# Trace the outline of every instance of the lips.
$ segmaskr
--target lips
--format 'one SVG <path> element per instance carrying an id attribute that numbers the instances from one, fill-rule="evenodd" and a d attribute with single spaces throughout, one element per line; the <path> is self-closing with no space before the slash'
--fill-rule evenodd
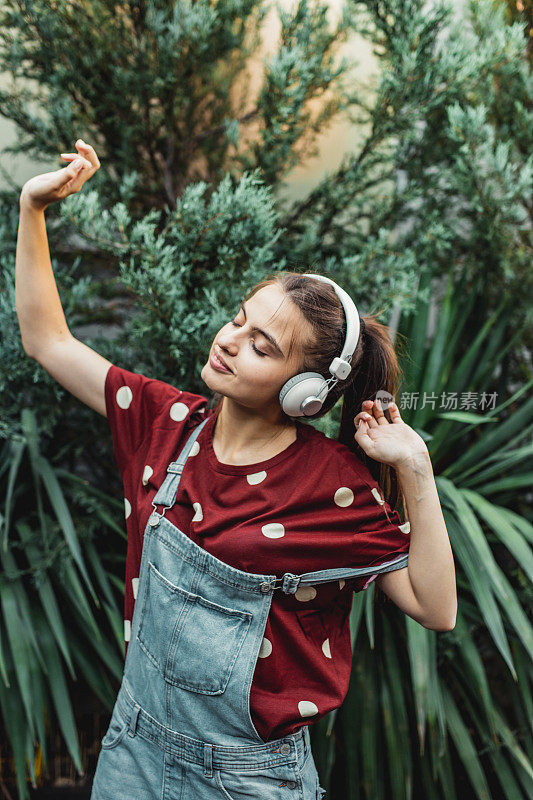
<path id="1" fill-rule="evenodd" d="M 218 362 L 229 372 L 233 372 L 232 371 L 220 355 L 215 348 L 211 357 L 216 365 L 217 361 Z"/>

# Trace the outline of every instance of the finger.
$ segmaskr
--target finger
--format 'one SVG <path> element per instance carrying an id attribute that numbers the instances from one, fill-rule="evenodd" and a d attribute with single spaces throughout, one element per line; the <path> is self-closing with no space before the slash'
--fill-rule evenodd
<path id="1" fill-rule="evenodd" d="M 400 413 L 398 408 L 396 404 L 392 400 L 389 404 L 389 411 L 391 418 L 392 422 L 400 422 L 402 421 Z"/>
<path id="2" fill-rule="evenodd" d="M 79 151 L 81 155 L 88 159 L 92 166 L 96 169 L 100 168 L 100 163 L 95 151 L 93 147 L 84 142 L 82 139 L 78 139 L 75 144 Z"/>
<path id="3" fill-rule="evenodd" d="M 385 416 L 381 402 L 378 397 L 374 402 L 373 412 L 378 424 L 381 425 L 389 424 Z"/>
<path id="4" fill-rule="evenodd" d="M 354 438 L 357 443 L 367 452 L 371 448 L 375 445 L 369 434 L 369 425 L 364 419 L 360 419 L 356 427 L 356 432 Z"/>
<path id="5" fill-rule="evenodd" d="M 372 399 L 363 401 L 362 405 L 364 410 L 371 414 L 373 419 L 377 420 L 379 416 L 378 412 L 378 407 Z"/>
<path id="6" fill-rule="evenodd" d="M 77 153 L 61 153 L 60 155 L 63 159 L 68 161 L 72 161 L 75 159 L 80 157 L 80 154 L 76 152 Z"/>
<path id="7" fill-rule="evenodd" d="M 365 421 L 369 427 L 377 427 L 378 423 L 371 414 L 365 411 L 362 411 L 357 414 L 354 419 L 354 423 L 357 429 L 360 420 Z"/>
<path id="8" fill-rule="evenodd" d="M 84 170 L 90 169 L 92 168 L 92 164 L 87 159 L 83 158 L 77 157 L 71 164 L 76 166 L 81 165 L 81 169 Z"/>
<path id="9" fill-rule="evenodd" d="M 77 153 L 72 153 L 74 154 L 68 153 L 70 154 L 62 154 L 60 155 L 66 159 L 64 160 L 70 160 L 71 164 L 75 162 L 81 161 L 82 166 L 85 168 L 92 168 L 92 165 L 90 161 Z"/>
<path id="10" fill-rule="evenodd" d="M 72 181 L 74 182 L 79 179 L 87 166 L 88 162 L 84 162 L 84 160 L 78 158 L 62 170 L 59 171 L 63 174 L 64 182 Z"/>

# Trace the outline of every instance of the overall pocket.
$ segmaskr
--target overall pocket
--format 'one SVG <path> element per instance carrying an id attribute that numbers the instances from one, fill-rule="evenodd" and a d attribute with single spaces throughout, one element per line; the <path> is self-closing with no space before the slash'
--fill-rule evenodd
<path id="1" fill-rule="evenodd" d="M 243 771 L 219 769 L 214 771 L 215 783 L 220 793 L 221 800 L 250 800 L 254 798 L 261 800 L 295 800 L 300 795 L 298 778 L 294 767 L 284 766 L 268 767 L 254 771 Z"/>
<path id="2" fill-rule="evenodd" d="M 149 560 L 146 578 L 146 584 L 137 637 L 142 648 L 157 667 L 167 682 L 198 693 L 214 695 L 224 693 L 234 665 L 246 636 L 252 617 L 251 613 L 225 607 L 173 584 Z"/>

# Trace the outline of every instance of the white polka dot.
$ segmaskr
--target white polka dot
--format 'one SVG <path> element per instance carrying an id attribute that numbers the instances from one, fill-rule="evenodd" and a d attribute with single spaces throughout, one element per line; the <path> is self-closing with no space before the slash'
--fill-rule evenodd
<path id="1" fill-rule="evenodd" d="M 180 421 L 184 420 L 187 416 L 189 412 L 188 406 L 181 402 L 175 402 L 171 407 L 169 412 L 170 418 L 174 421 Z"/>
<path id="2" fill-rule="evenodd" d="M 129 642 L 130 641 L 131 631 L 131 621 L 125 618 L 124 623 L 124 633 L 125 641 Z"/>
<path id="3" fill-rule="evenodd" d="M 189 455 L 189 457 L 195 456 L 199 453 L 200 449 L 200 446 L 198 442 L 199 441 L 195 441 L 192 446 Z"/>
<path id="4" fill-rule="evenodd" d="M 138 577 L 130 579 L 132 580 L 132 586 L 133 596 L 136 600 L 138 591 L 139 579 Z"/>
<path id="5" fill-rule="evenodd" d="M 339 582 L 339 589 L 342 590 L 345 585 L 345 581 L 344 579 L 340 579 Z"/>
<path id="6" fill-rule="evenodd" d="M 116 401 L 118 406 L 123 409 L 128 409 L 132 401 L 133 396 L 131 388 L 127 386 L 122 386 L 117 390 L 116 395 Z"/>
<path id="7" fill-rule="evenodd" d="M 352 490 L 348 487 L 341 487 L 335 492 L 334 499 L 335 503 L 340 507 L 344 507 L 348 506 L 352 504 L 354 499 L 354 494 Z"/>
<path id="8" fill-rule="evenodd" d="M 302 586 L 297 589 L 295 596 L 296 599 L 302 602 L 306 602 L 311 600 L 315 598 L 317 593 L 315 588 L 312 586 Z"/>
<path id="9" fill-rule="evenodd" d="M 410 532 L 410 523 L 411 522 L 407 521 L 401 525 L 398 526 L 401 531 L 406 534 Z"/>
<path id="10" fill-rule="evenodd" d="M 325 656 L 331 659 L 332 658 L 329 639 L 328 637 L 323 643 L 322 646 L 322 650 Z"/>
<path id="11" fill-rule="evenodd" d="M 266 471 L 261 471 L 256 473 L 250 474 L 246 476 L 247 482 L 251 485 L 255 485 L 261 482 L 265 479 L 267 475 Z"/>
<path id="12" fill-rule="evenodd" d="M 142 481 L 143 485 L 146 485 L 148 481 L 151 477 L 153 474 L 153 469 L 150 465 L 146 465 L 143 472 Z"/>
<path id="13" fill-rule="evenodd" d="M 128 519 L 131 513 L 131 505 L 128 499 L 124 498 L 125 518 L 126 519 Z"/>
<path id="14" fill-rule="evenodd" d="M 379 491 L 375 486 L 371 490 L 372 494 L 379 504 L 384 504 L 384 500 L 381 495 Z"/>
<path id="15" fill-rule="evenodd" d="M 201 505 L 199 502 L 195 502 L 194 501 L 193 506 L 195 513 L 191 521 L 192 522 L 194 522 L 203 520 L 203 514 Z"/>
<path id="16" fill-rule="evenodd" d="M 261 529 L 263 535 L 269 538 L 282 538 L 285 534 L 285 529 L 282 523 L 270 523 L 265 525 Z"/>
<path id="17" fill-rule="evenodd" d="M 318 708 L 315 703 L 307 700 L 303 700 L 298 703 L 299 714 L 303 717 L 309 717 L 318 714 Z"/>
<path id="18" fill-rule="evenodd" d="M 272 652 L 272 644 L 267 638 L 263 638 L 261 646 L 259 652 L 258 657 L 263 658 L 268 657 Z"/>

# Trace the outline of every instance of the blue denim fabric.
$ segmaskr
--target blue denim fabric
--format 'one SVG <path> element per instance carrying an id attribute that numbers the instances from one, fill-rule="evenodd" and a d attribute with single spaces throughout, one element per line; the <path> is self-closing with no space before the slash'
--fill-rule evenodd
<path id="1" fill-rule="evenodd" d="M 165 510 L 173 506 L 185 461 L 207 418 L 192 432 L 177 460 L 168 465 L 166 478 L 153 499 L 153 507 L 164 506 L 162 514 L 155 509 L 145 528 L 137 595 L 123 677 L 108 729 L 102 741 L 90 800 L 294 800 L 321 800 L 323 793 L 311 750 L 308 726 L 276 740 L 264 742 L 252 722 L 249 703 L 251 685 L 275 589 L 294 594 L 299 586 L 388 571 L 407 564 L 407 554 L 378 567 L 359 569 L 332 569 L 299 575 L 285 574 L 281 577 L 243 572 L 215 558 L 165 518 Z"/>

